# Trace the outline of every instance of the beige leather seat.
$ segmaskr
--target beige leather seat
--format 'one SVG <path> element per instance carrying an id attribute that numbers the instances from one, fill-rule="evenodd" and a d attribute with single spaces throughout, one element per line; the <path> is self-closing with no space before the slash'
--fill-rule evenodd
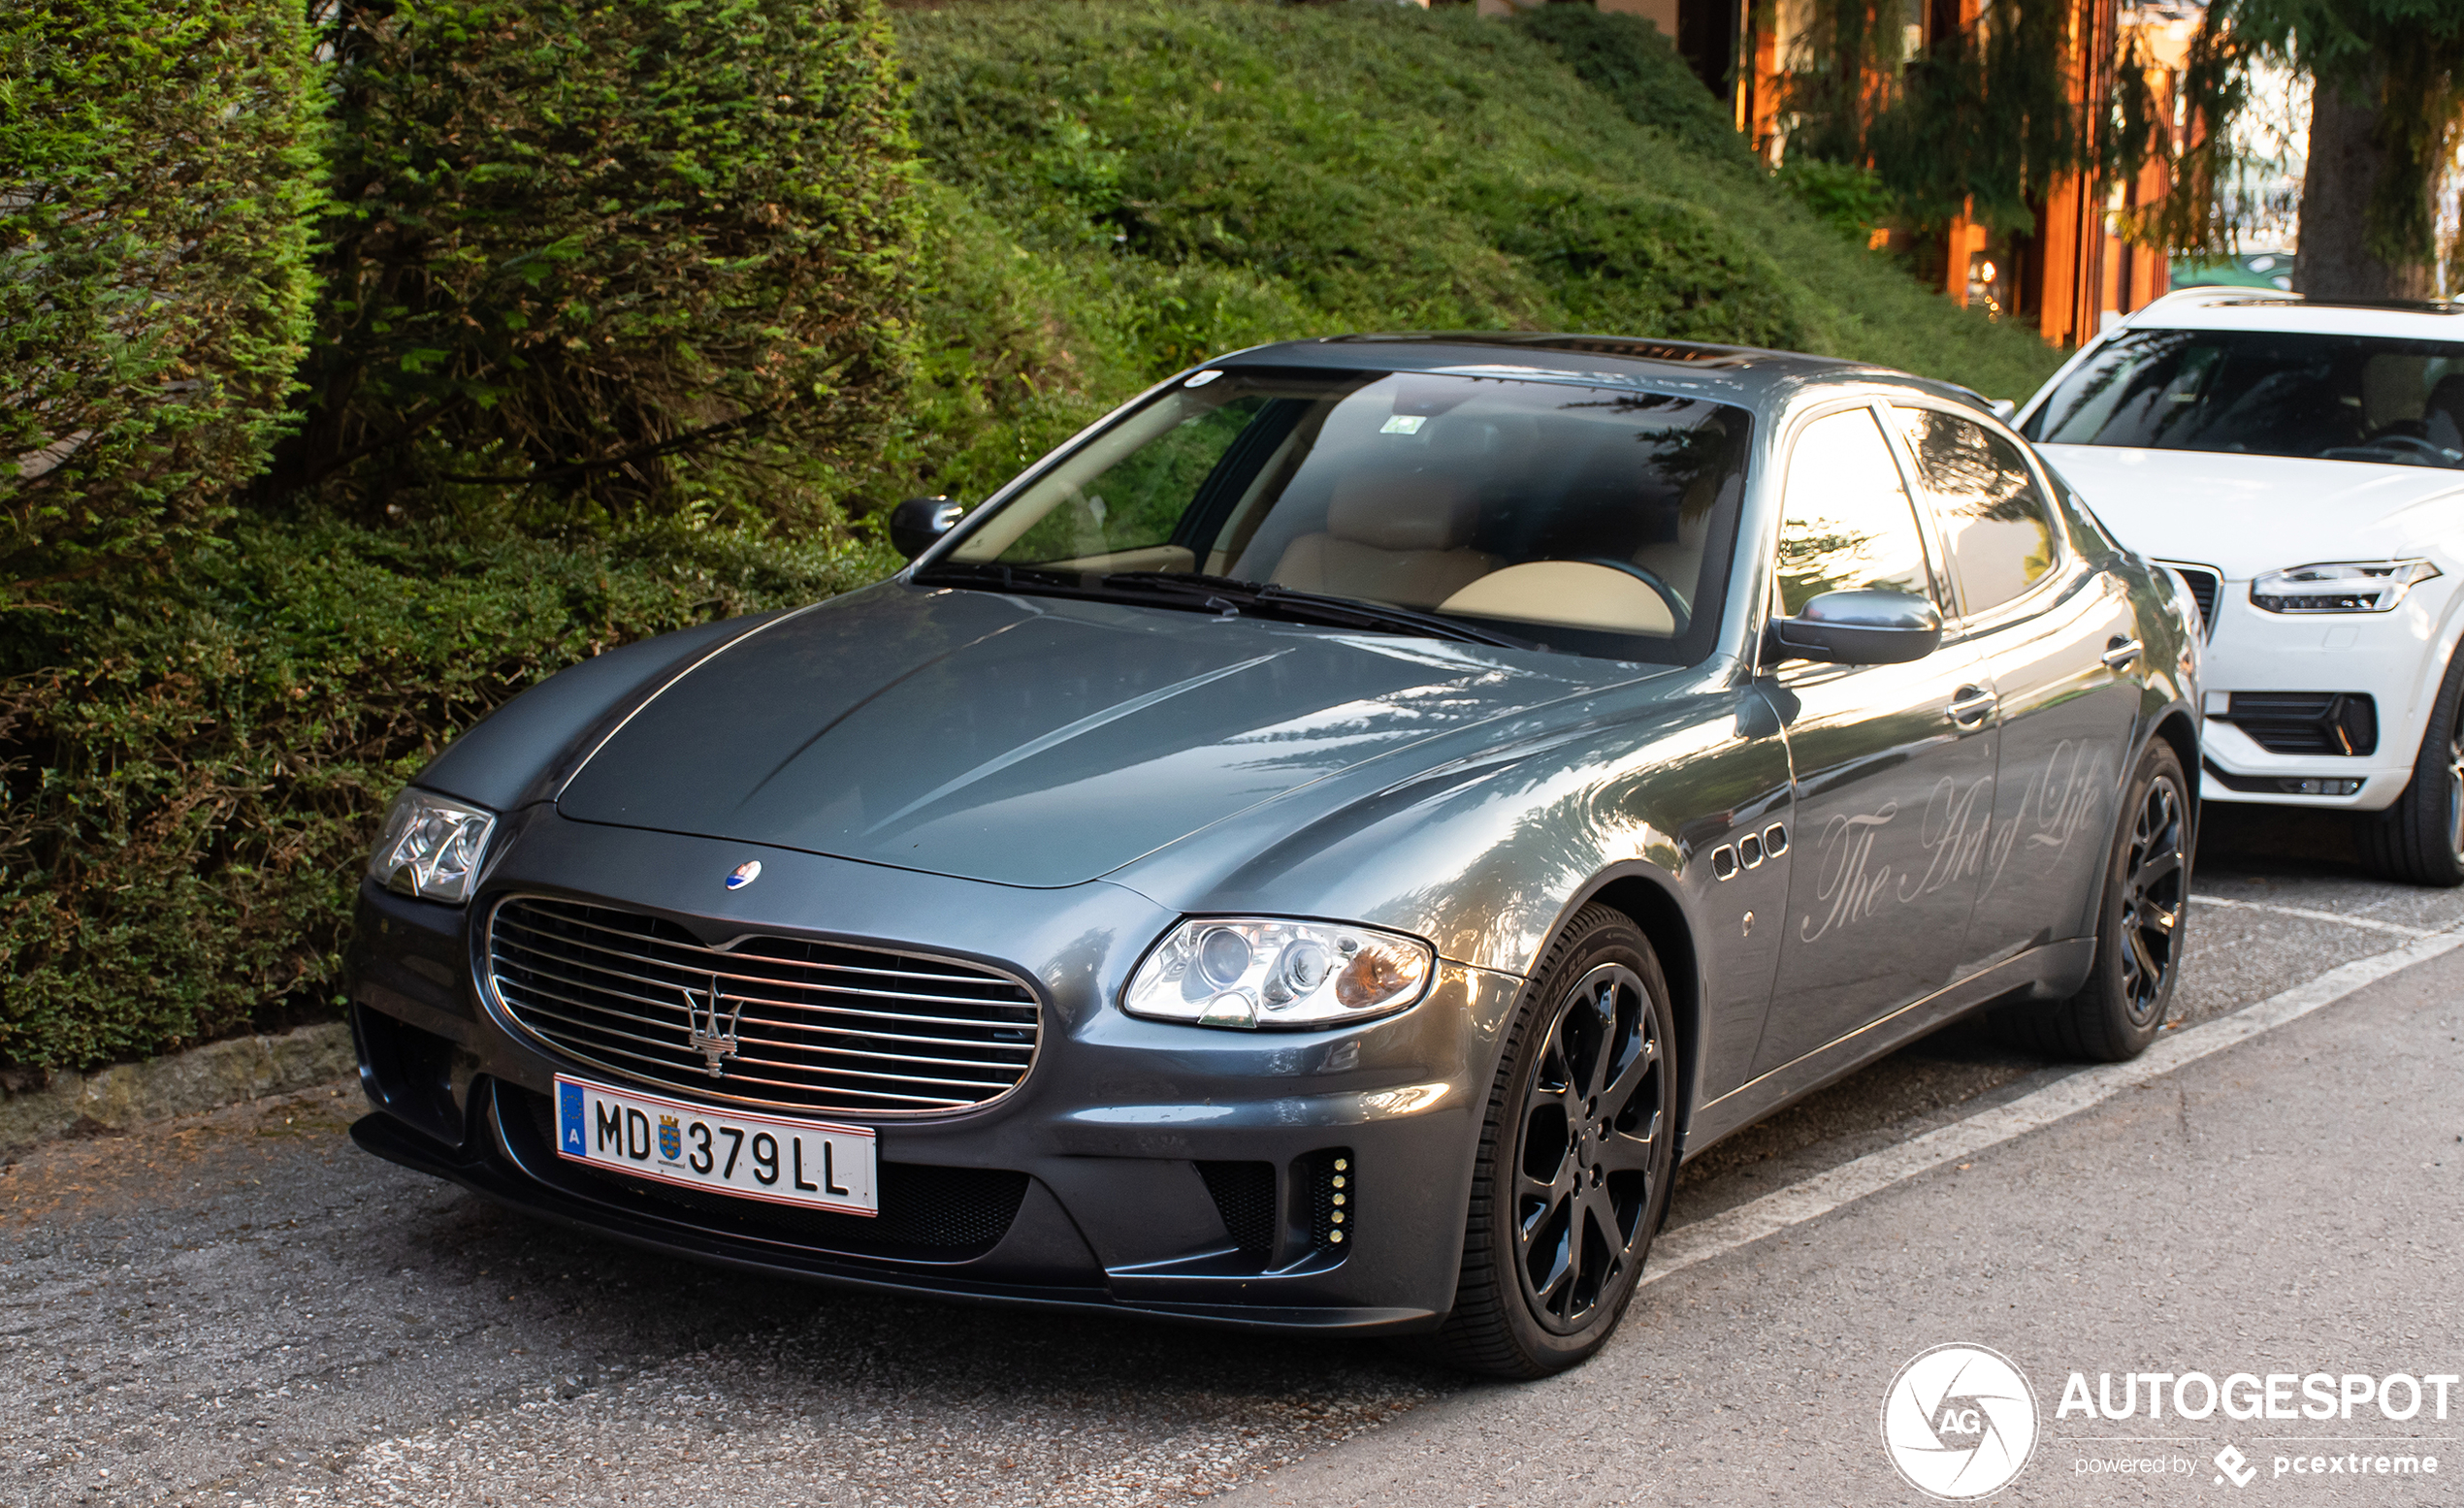
<path id="1" fill-rule="evenodd" d="M 1524 562 L 1507 566 L 1470 584 L 1441 604 L 1443 612 L 1535 624 L 1667 637 L 1675 634 L 1675 617 L 1660 594 L 1644 581 L 1616 568 L 1588 561 L 1560 560 Z"/>
<path id="2" fill-rule="evenodd" d="M 1417 608 L 1434 607 L 1499 565 L 1496 558 L 1467 547 L 1476 521 L 1476 499 L 1466 483 L 1440 475 L 1378 470 L 1356 472 L 1336 485 L 1325 531 L 1298 536 L 1285 547 L 1269 580 L 1294 590 L 1368 599 Z"/>

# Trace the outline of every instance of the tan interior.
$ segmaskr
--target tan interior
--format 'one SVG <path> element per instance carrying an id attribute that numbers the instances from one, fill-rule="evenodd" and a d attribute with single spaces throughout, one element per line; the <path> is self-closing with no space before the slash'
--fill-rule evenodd
<path id="1" fill-rule="evenodd" d="M 1083 571 L 1097 573 L 1152 571 L 1163 572 L 1185 572 L 1194 569 L 1195 554 L 1185 547 L 1168 544 L 1144 547 L 1046 562 L 1039 568 Z"/>
<path id="2" fill-rule="evenodd" d="M 1430 474 L 1369 471 L 1352 474 L 1336 486 L 1325 531 L 1295 537 L 1284 550 L 1269 579 L 1290 589 L 1422 607 L 1435 606 L 1499 566 L 1498 558 L 1467 547 L 1476 516 L 1476 499 L 1463 482 Z"/>
<path id="3" fill-rule="evenodd" d="M 1640 579 L 1609 566 L 1579 561 L 1541 561 L 1509 565 L 1477 579 L 1443 601 L 1440 611 L 1543 625 L 1669 637 L 1675 633 L 1674 616 L 1659 593 Z"/>

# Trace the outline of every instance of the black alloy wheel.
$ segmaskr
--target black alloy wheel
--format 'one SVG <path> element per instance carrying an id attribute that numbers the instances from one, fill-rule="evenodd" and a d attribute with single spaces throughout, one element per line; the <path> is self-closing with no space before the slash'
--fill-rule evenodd
<path id="1" fill-rule="evenodd" d="M 2464 653 L 2448 664 L 2433 706 L 2410 782 L 2394 803 L 2383 812 L 2364 816 L 2361 828 L 2364 850 L 2372 868 L 2383 877 L 2402 882 L 2445 888 L 2464 884 Z"/>
<path id="2" fill-rule="evenodd" d="M 2188 829 L 2184 794 L 2176 783 L 2158 779 L 2146 785 L 2133 814 L 2124 862 L 2118 937 L 2122 971 L 2121 991 L 2125 1013 L 2132 1026 L 2153 1028 L 2168 1003 L 2180 950 L 2188 870 Z"/>
<path id="3" fill-rule="evenodd" d="M 1665 980 L 1649 944 L 1626 915 L 1596 904 L 1580 911 L 1536 972 L 1509 1031 L 1479 1147 L 1456 1305 L 1428 1347 L 1444 1361 L 1492 1375 L 1534 1378 L 1578 1364 L 1605 1342 L 1635 1291 L 1650 1241 L 1665 1214 L 1672 1172 L 1677 1079 L 1671 1009 Z"/>
<path id="4" fill-rule="evenodd" d="M 2143 754 L 2119 808 L 2098 916 L 2095 956 L 2083 988 L 2057 1004 L 2024 1003 L 2003 1008 L 1994 1016 L 2004 1035 L 2026 1048 L 2055 1057 L 2117 1063 L 2137 1056 L 2155 1040 L 2167 1014 L 2185 943 L 2195 837 L 2194 814 L 2179 756 L 2159 739 Z"/>

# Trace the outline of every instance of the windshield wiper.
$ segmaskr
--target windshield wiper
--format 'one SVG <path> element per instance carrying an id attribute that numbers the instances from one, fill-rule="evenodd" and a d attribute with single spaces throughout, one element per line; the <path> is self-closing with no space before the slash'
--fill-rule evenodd
<path id="1" fill-rule="evenodd" d="M 1083 572 L 991 562 L 937 562 L 912 577 L 919 585 L 964 586 L 1008 593 L 1063 596 L 1090 600 L 1136 601 L 1183 610 L 1240 613 L 1326 626 L 1395 630 L 1446 639 L 1528 651 L 1542 648 L 1536 643 L 1429 613 L 1194 572 Z"/>
<path id="2" fill-rule="evenodd" d="M 1356 599 L 1297 591 L 1270 583 L 1260 584 L 1194 572 L 1115 572 L 1100 578 L 1108 589 L 1176 598 L 1175 604 L 1223 611 L 1233 610 L 1322 626 L 1396 629 L 1453 640 L 1522 650 L 1540 649 L 1536 643 L 1429 613 Z"/>

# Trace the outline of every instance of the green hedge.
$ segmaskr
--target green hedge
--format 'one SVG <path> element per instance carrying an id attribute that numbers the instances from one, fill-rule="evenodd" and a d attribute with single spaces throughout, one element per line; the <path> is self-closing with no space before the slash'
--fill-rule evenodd
<path id="1" fill-rule="evenodd" d="M 189 553 L 178 586 L 139 598 L 90 587 L 6 648 L 18 673 L 0 686 L 0 747 L 14 756 L 0 839 L 0 949 L 11 975 L 0 1000 L 0 1064 L 76 1068 L 333 1011 L 338 951 L 374 818 L 393 792 L 456 731 L 551 671 L 624 642 L 705 621 L 812 599 L 878 577 L 892 561 L 846 543 L 801 547 L 671 519 L 582 544 L 508 535 L 477 541 L 441 528 L 366 529 L 339 522 L 250 522 Z"/>
<path id="2" fill-rule="evenodd" d="M 163 556 L 211 529 L 233 487 L 257 473 L 283 414 L 310 318 L 309 228 L 317 204 L 318 94 L 300 0 L 15 0 L 0 9 L 0 604 L 43 595 L 54 580 Z"/>
<path id="3" fill-rule="evenodd" d="M 930 490 L 979 497 L 1015 466 L 1139 385 L 1209 353 L 1259 341 L 1368 328 L 1567 328 L 1790 346 L 1910 367 L 2003 397 L 2025 397 L 2059 361 L 2031 332 L 1958 306 L 1839 233 L 1834 205 L 1811 209 L 1762 170 L 1670 45 L 1647 22 L 1565 4 L 1505 23 L 1452 8 L 1087 0 L 1068 5 L 979 4 L 902 12 L 894 17 L 930 188 L 918 328 L 923 380 L 873 495 Z"/>
<path id="4" fill-rule="evenodd" d="M 329 37 L 338 59 L 334 194 L 340 211 L 321 260 L 328 280 L 306 429 L 284 451 L 277 486 L 316 488 L 327 503 L 369 518 L 510 496 L 528 519 L 564 523 L 716 500 L 754 515 L 810 523 L 872 452 L 904 380 L 910 157 L 890 38 L 871 0 L 341 0 Z"/>

